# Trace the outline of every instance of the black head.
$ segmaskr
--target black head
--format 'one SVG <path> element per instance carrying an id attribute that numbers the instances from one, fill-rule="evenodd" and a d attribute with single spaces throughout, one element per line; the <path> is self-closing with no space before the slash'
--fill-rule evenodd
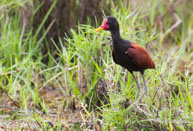
<path id="1" fill-rule="evenodd" d="M 115 31 L 119 30 L 119 26 L 118 22 L 115 17 L 111 16 L 107 16 L 104 20 L 103 24 L 97 29 L 96 28 L 96 32 L 100 31 L 101 30 L 108 30 L 110 31 L 117 30 Z"/>

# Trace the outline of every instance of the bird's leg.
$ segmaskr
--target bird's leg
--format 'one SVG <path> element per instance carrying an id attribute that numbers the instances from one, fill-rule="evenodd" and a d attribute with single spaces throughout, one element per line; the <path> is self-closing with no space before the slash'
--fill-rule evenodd
<path id="1" fill-rule="evenodd" d="M 144 76 L 144 72 L 141 72 L 142 77 L 143 79 L 144 85 L 143 92 L 139 99 L 138 99 L 136 103 L 141 100 L 147 91 L 146 80 L 145 82 Z"/>
<path id="2" fill-rule="evenodd" d="M 131 72 L 132 76 L 134 79 L 137 85 L 137 95 L 136 93 L 135 101 L 136 101 L 139 95 L 140 90 L 140 86 L 138 81 L 133 73 L 134 72 Z"/>

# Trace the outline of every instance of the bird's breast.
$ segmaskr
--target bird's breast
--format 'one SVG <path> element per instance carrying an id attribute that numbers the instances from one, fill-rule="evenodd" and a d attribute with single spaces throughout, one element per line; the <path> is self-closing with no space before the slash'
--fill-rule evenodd
<path id="1" fill-rule="evenodd" d="M 126 50 L 118 50 L 115 48 L 114 48 L 112 53 L 113 55 L 113 59 L 115 62 L 115 63 L 120 65 L 126 68 L 127 68 L 130 63 L 132 63 L 131 58 L 130 60 L 127 54 L 126 55 Z"/>
<path id="2" fill-rule="evenodd" d="M 127 50 L 119 49 L 119 50 L 115 48 L 114 48 L 112 52 L 114 62 L 117 64 L 118 64 L 130 71 L 139 71 L 143 70 L 143 69 L 139 67 L 135 64 L 133 63 L 132 58 L 131 59 L 128 55 L 127 48 L 125 49 Z"/>

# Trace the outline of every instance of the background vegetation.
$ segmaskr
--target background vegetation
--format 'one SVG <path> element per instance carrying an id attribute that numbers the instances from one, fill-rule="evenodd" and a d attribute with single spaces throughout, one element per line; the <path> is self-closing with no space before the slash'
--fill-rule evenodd
<path id="1" fill-rule="evenodd" d="M 156 0 L 132 0 L 128 1 L 92 0 L 63 0 L 52 0 L 48 1 L 42 0 L 37 1 L 27 0 L 3 0 L 0 4 L 0 115 L 0 128 L 3 130 L 8 129 L 17 130 L 32 129 L 43 130 L 115 130 L 188 130 L 193 129 L 193 53 L 193 13 L 193 1 L 187 0 Z M 95 33 L 95 28 L 101 24 L 106 15 L 111 15 L 116 17 L 120 24 L 121 37 L 137 43 L 146 48 L 151 55 L 156 64 L 156 70 L 149 70 L 145 72 L 148 88 L 148 93 L 143 99 L 139 106 L 132 105 L 137 91 L 136 85 L 131 76 L 127 71 L 113 62 L 111 54 L 110 32 L 104 32 Z"/>

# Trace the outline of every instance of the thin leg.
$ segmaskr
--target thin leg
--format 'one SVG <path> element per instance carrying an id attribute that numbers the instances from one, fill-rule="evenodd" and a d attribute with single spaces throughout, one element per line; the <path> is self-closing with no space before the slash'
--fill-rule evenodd
<path id="1" fill-rule="evenodd" d="M 134 72 L 131 72 L 132 76 L 134 79 L 137 85 L 137 95 L 136 93 L 135 101 L 136 101 L 139 95 L 140 90 L 140 86 L 138 81 L 133 73 Z"/>
<path id="2" fill-rule="evenodd" d="M 147 91 L 146 81 L 145 81 L 144 77 L 144 73 L 142 71 L 141 73 L 143 80 L 144 84 L 143 93 L 137 101 L 136 103 L 141 100 Z"/>

